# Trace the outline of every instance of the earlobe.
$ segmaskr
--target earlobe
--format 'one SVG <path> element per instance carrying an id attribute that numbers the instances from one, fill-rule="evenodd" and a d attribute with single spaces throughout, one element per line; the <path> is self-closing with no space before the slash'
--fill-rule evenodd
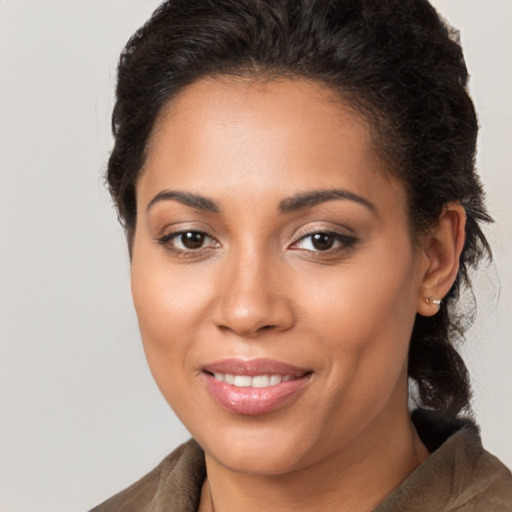
<path id="1" fill-rule="evenodd" d="M 438 222 L 426 236 L 424 242 L 424 251 L 427 263 L 422 282 L 417 309 L 418 313 L 424 316 L 432 316 L 438 312 L 442 300 L 451 288 L 456 278 L 459 268 L 459 258 L 464 246 L 465 238 L 465 229 L 466 215 L 463 206 L 459 203 L 450 203 L 443 210 L 439 218 Z"/>

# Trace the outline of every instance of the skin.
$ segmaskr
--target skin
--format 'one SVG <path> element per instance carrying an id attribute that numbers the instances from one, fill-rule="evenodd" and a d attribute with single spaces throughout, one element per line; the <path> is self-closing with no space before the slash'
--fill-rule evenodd
<path id="1" fill-rule="evenodd" d="M 208 477 L 203 488 L 200 509 L 227 512 L 233 510 L 371 510 L 428 456 L 411 422 L 407 405 L 407 360 L 408 344 L 416 313 L 434 315 L 439 307 L 426 301 L 427 297 L 442 298 L 454 281 L 464 237 L 464 213 L 460 205 L 448 205 L 435 228 L 416 247 L 412 247 L 404 186 L 383 169 L 375 153 L 368 123 L 319 84 L 293 80 L 264 81 L 207 78 L 191 85 L 160 114 L 147 150 L 147 160 L 137 184 L 137 217 L 132 260 L 132 290 L 146 355 L 155 380 L 170 405 L 205 451 Z M 281 408 L 267 414 L 251 416 L 229 412 L 213 399 L 206 388 L 202 367 L 210 362 L 233 357 L 244 359 L 271 358 L 312 371 L 309 382 Z M 365 201 L 348 198 L 329 199 L 283 213 L 283 201 L 314 190 L 345 190 Z M 168 191 L 199 195 L 215 202 L 217 213 L 191 204 Z M 186 249 L 176 231 L 207 233 L 197 249 Z M 336 233 L 332 248 L 320 251 L 312 243 L 311 233 Z"/>

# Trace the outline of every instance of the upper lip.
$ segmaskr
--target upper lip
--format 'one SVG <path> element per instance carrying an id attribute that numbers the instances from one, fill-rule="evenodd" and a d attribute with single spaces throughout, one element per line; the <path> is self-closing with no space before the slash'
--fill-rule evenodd
<path id="1" fill-rule="evenodd" d="M 286 363 L 269 359 L 260 359 L 246 360 L 231 358 L 209 363 L 203 366 L 203 371 L 210 373 L 218 373 L 249 376 L 266 375 L 288 375 L 299 378 L 312 371 Z"/>

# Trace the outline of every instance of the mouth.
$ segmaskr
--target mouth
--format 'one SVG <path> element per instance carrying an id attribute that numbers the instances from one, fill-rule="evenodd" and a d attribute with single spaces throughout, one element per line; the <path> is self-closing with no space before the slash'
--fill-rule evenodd
<path id="1" fill-rule="evenodd" d="M 208 391 L 214 400 L 230 412 L 243 415 L 257 415 L 266 414 L 280 408 L 289 402 L 300 393 L 310 380 L 313 371 L 299 368 L 295 366 L 271 360 L 261 359 L 249 361 L 230 359 L 207 365 L 202 369 Z"/>
<path id="2" fill-rule="evenodd" d="M 253 376 L 245 375 L 238 375 L 227 373 L 216 373 L 210 374 L 217 380 L 238 387 L 244 387 L 261 388 L 278 385 L 284 382 L 288 382 L 297 378 L 290 375 L 272 374 L 266 374 Z"/>

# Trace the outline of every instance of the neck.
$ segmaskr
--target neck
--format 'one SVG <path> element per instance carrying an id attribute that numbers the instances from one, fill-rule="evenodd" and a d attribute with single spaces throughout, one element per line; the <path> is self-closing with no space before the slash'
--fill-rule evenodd
<path id="1" fill-rule="evenodd" d="M 316 510 L 343 512 L 356 510 L 360 512 L 371 511 L 403 481 L 429 454 L 420 441 L 406 408 L 402 411 L 385 411 L 352 441 L 333 454 L 313 464 L 282 475 L 265 475 L 243 474 L 231 471 L 206 455 L 207 478 L 201 497 L 200 512 L 217 512 L 277 510 L 285 512 L 311 512 Z"/>

